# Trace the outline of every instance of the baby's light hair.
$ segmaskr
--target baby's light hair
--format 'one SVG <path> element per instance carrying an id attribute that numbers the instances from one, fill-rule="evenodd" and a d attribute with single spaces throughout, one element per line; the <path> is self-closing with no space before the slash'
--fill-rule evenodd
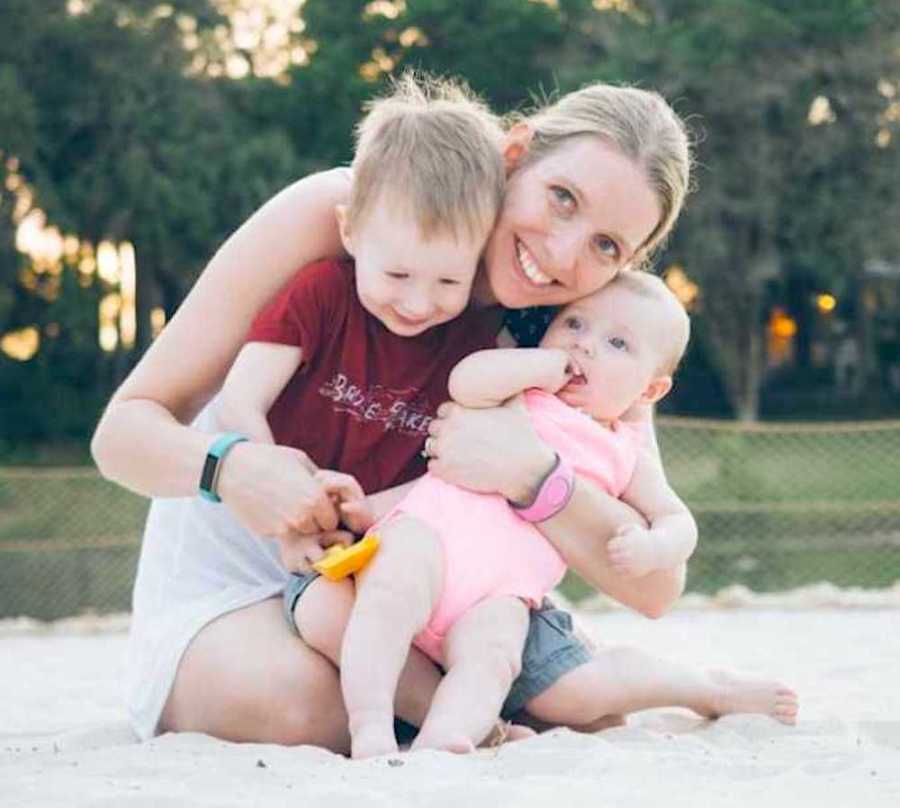
<path id="1" fill-rule="evenodd" d="M 486 239 L 502 204 L 505 182 L 502 148 L 503 131 L 499 120 L 465 84 L 452 80 L 407 72 L 392 82 L 391 94 L 368 102 L 365 116 L 356 128 L 356 150 L 353 166 L 354 178 L 348 213 L 350 225 L 358 224 L 376 204 L 398 203 L 416 218 L 425 239 L 436 233 L 449 233 L 455 238 Z"/>
<path id="2" fill-rule="evenodd" d="M 559 148 L 570 138 L 589 136 L 599 137 L 614 147 L 640 167 L 657 197 L 661 211 L 661 217 L 655 228 L 638 249 L 639 263 L 646 262 L 664 241 L 672 229 L 679 215 L 689 188 L 692 161 L 690 141 L 684 123 L 662 96 L 655 92 L 635 88 L 596 83 L 562 96 L 555 102 L 525 116 L 516 114 L 512 122 L 525 121 L 533 130 L 534 136 L 525 161 L 536 161 Z"/>
<path id="3" fill-rule="evenodd" d="M 686 351 L 690 336 L 690 319 L 682 303 L 661 277 L 646 272 L 630 270 L 626 270 L 621 272 L 595 295 L 607 290 L 618 287 L 626 290 L 636 295 L 662 303 L 666 306 L 671 327 L 666 330 L 671 336 L 670 344 L 663 346 L 662 356 L 658 370 L 666 375 L 674 375 Z"/>

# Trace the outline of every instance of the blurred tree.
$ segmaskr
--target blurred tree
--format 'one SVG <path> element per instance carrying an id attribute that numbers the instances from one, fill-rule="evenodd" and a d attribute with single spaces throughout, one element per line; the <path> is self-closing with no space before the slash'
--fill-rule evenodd
<path id="1" fill-rule="evenodd" d="M 708 343 L 738 417 L 756 419 L 762 370 L 764 329 L 762 303 L 767 281 L 780 281 L 793 272 L 809 273 L 831 285 L 860 272 L 867 257 L 897 255 L 900 237 L 896 223 L 900 205 L 900 155 L 896 143 L 898 114 L 887 112 L 891 101 L 880 92 L 900 79 L 900 7 L 892 0 L 634 0 L 605 4 L 620 9 L 579 30 L 586 41 L 572 74 L 584 79 L 599 65 L 604 76 L 657 88 L 689 114 L 698 137 L 697 179 L 700 187 L 673 239 L 669 257 L 683 264 L 702 289 L 702 312 L 698 319 L 698 335 Z"/>

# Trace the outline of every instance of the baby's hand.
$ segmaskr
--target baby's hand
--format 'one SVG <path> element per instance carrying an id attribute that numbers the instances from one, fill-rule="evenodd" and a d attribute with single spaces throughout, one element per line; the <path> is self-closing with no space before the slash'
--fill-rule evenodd
<path id="1" fill-rule="evenodd" d="M 607 551 L 610 563 L 616 573 L 627 577 L 640 577 L 659 568 L 658 555 L 659 537 L 642 526 L 630 524 L 620 528 L 614 536 L 607 544 Z"/>
<path id="2" fill-rule="evenodd" d="M 554 394 L 564 387 L 579 370 L 575 367 L 569 354 L 565 350 L 553 348 L 542 349 L 544 355 L 543 382 L 540 387 L 548 393 Z"/>
<path id="3" fill-rule="evenodd" d="M 374 522 L 374 517 L 363 491 L 357 480 L 351 475 L 329 470 L 318 470 L 313 477 L 320 483 L 334 504 L 338 508 L 344 523 L 349 529 L 358 534 L 364 533 Z"/>

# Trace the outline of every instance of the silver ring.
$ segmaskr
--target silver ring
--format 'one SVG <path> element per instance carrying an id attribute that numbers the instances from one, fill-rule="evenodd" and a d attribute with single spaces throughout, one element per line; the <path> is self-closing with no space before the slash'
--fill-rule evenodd
<path id="1" fill-rule="evenodd" d="M 433 436 L 429 436 L 426 440 L 423 449 L 421 453 L 424 458 L 434 458 L 435 456 L 433 452 L 433 443 L 434 439 Z"/>

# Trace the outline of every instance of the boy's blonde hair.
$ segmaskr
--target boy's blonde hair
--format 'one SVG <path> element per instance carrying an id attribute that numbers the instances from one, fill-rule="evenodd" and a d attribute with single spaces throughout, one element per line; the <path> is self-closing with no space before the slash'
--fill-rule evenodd
<path id="1" fill-rule="evenodd" d="M 685 353 L 690 337 L 690 318 L 682 303 L 661 277 L 646 272 L 630 271 L 626 270 L 618 273 L 616 277 L 606 285 L 603 289 L 622 288 L 641 297 L 653 300 L 663 304 L 666 311 L 661 317 L 665 322 L 666 332 L 670 339 L 661 347 L 661 359 L 658 371 L 666 375 L 674 375 Z"/>
<path id="2" fill-rule="evenodd" d="M 358 224 L 375 204 L 400 202 L 416 217 L 425 239 L 438 232 L 449 232 L 457 241 L 462 237 L 484 240 L 493 225 L 502 203 L 505 181 L 502 147 L 503 131 L 499 120 L 465 84 L 453 80 L 406 72 L 392 83 L 392 94 L 367 103 L 365 116 L 356 128 L 356 150 L 353 166 L 354 177 L 348 212 L 349 224 Z"/>
<path id="3" fill-rule="evenodd" d="M 526 162 L 535 161 L 559 148 L 570 138 L 582 136 L 599 137 L 617 149 L 642 169 L 657 197 L 662 213 L 656 227 L 637 251 L 644 262 L 664 240 L 675 224 L 689 188 L 692 161 L 690 141 L 684 123 L 659 93 L 635 88 L 596 83 L 564 95 L 555 102 L 526 116 L 514 115 L 513 122 L 526 122 L 533 130 L 534 136 L 526 157 Z"/>

